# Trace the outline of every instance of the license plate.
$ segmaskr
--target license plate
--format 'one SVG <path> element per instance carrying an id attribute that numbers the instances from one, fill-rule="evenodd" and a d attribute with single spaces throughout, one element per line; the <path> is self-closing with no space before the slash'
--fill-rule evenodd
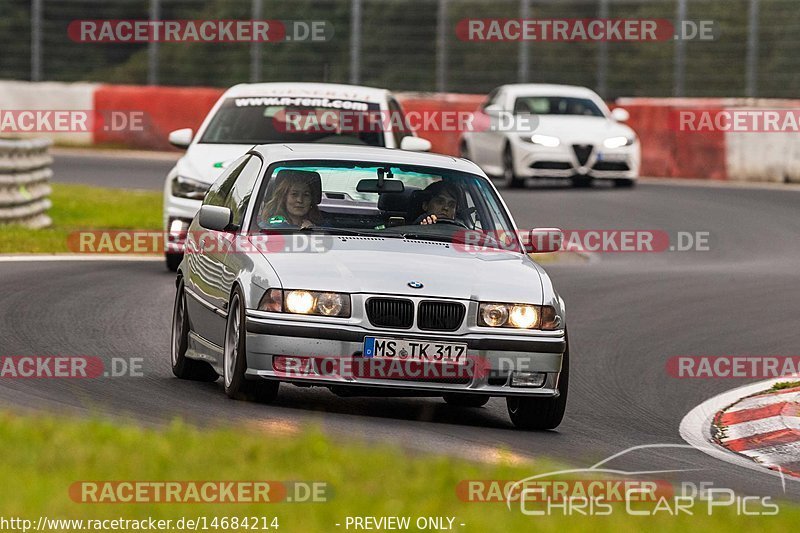
<path id="1" fill-rule="evenodd" d="M 400 360 L 426 362 L 442 362 L 451 364 L 462 365 L 466 364 L 467 344 L 431 342 L 432 341 L 369 337 L 365 337 L 363 354 L 364 358 L 396 358 Z"/>

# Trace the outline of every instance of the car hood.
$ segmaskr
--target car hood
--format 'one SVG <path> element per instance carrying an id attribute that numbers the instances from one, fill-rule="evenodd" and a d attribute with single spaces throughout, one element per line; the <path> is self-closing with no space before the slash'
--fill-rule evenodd
<path id="1" fill-rule="evenodd" d="M 532 261 L 523 255 L 504 251 L 474 253 L 456 249 L 458 246 L 439 242 L 365 237 L 326 237 L 329 248 L 323 252 L 263 253 L 278 275 L 284 288 L 333 291 L 353 293 L 373 293 L 541 304 L 543 299 L 542 283 L 539 272 Z M 408 286 L 411 281 L 422 282 L 423 288 L 413 289 Z"/>
<path id="2" fill-rule="evenodd" d="M 231 163 L 250 149 L 253 145 L 233 144 L 191 144 L 186 153 L 177 163 L 177 173 L 182 176 L 211 184 L 225 169 Z"/>
<path id="3" fill-rule="evenodd" d="M 608 138 L 618 136 L 631 136 L 635 135 L 631 128 L 613 120 L 602 117 L 595 117 L 568 115 L 542 115 L 537 117 L 532 121 L 530 130 L 531 134 L 538 134 L 558 137 L 563 144 L 596 144 L 601 143 Z M 527 133 L 527 129 L 523 129 Z"/>

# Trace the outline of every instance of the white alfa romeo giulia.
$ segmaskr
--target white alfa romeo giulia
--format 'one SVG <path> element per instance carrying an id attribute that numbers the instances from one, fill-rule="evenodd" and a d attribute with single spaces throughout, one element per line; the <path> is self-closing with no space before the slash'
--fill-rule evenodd
<path id="1" fill-rule="evenodd" d="M 461 156 L 472 160 L 491 176 L 501 177 L 507 187 L 522 187 L 528 178 L 569 178 L 575 186 L 590 186 L 594 180 L 611 180 L 616 186 L 631 187 L 639 176 L 641 153 L 640 143 L 634 131 L 623 123 L 629 119 L 629 113 L 620 107 L 611 111 L 599 96 L 588 88 L 572 86 L 539 84 L 513 84 L 499 87 L 492 91 L 476 114 L 472 131 L 464 133 L 460 142 Z"/>

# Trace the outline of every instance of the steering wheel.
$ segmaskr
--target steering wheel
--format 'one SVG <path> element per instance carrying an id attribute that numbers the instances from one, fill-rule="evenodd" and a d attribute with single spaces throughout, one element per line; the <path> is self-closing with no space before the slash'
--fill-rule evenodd
<path id="1" fill-rule="evenodd" d="M 463 222 L 455 219 L 449 218 L 443 218 L 437 216 L 436 224 L 449 224 L 458 226 L 462 227 L 466 229 L 471 229 Z"/>

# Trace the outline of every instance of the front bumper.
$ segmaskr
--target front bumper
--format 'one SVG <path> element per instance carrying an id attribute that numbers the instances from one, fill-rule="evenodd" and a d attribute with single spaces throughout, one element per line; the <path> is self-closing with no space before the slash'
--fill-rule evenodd
<path id="1" fill-rule="evenodd" d="M 559 395 L 557 387 L 566 343 L 563 329 L 534 337 L 504 334 L 500 335 L 447 335 L 387 330 L 369 330 L 359 326 L 271 319 L 247 315 L 247 375 L 252 378 L 263 378 L 309 385 L 370 387 L 436 394 L 451 392 L 477 393 L 498 396 L 525 396 L 554 397 Z M 475 371 L 457 373 L 457 378 L 451 379 L 446 371 L 403 376 L 369 373 L 364 375 L 346 370 L 373 361 L 361 357 L 365 336 L 373 336 L 467 344 L 467 353 Z M 285 357 L 335 361 L 336 372 L 318 372 L 316 367 L 303 373 L 286 372 L 272 363 Z M 541 387 L 510 387 L 510 376 L 513 371 L 533 372 L 547 374 Z"/>
<path id="2" fill-rule="evenodd" d="M 585 176 L 597 179 L 635 179 L 639 178 L 640 160 L 640 148 L 638 143 L 628 146 L 615 149 L 606 149 L 599 145 L 579 145 L 587 147 L 585 151 L 575 149 L 571 144 L 550 148 L 520 141 L 515 152 L 515 172 L 519 177 L 534 178 L 569 178 L 575 176 Z"/>

